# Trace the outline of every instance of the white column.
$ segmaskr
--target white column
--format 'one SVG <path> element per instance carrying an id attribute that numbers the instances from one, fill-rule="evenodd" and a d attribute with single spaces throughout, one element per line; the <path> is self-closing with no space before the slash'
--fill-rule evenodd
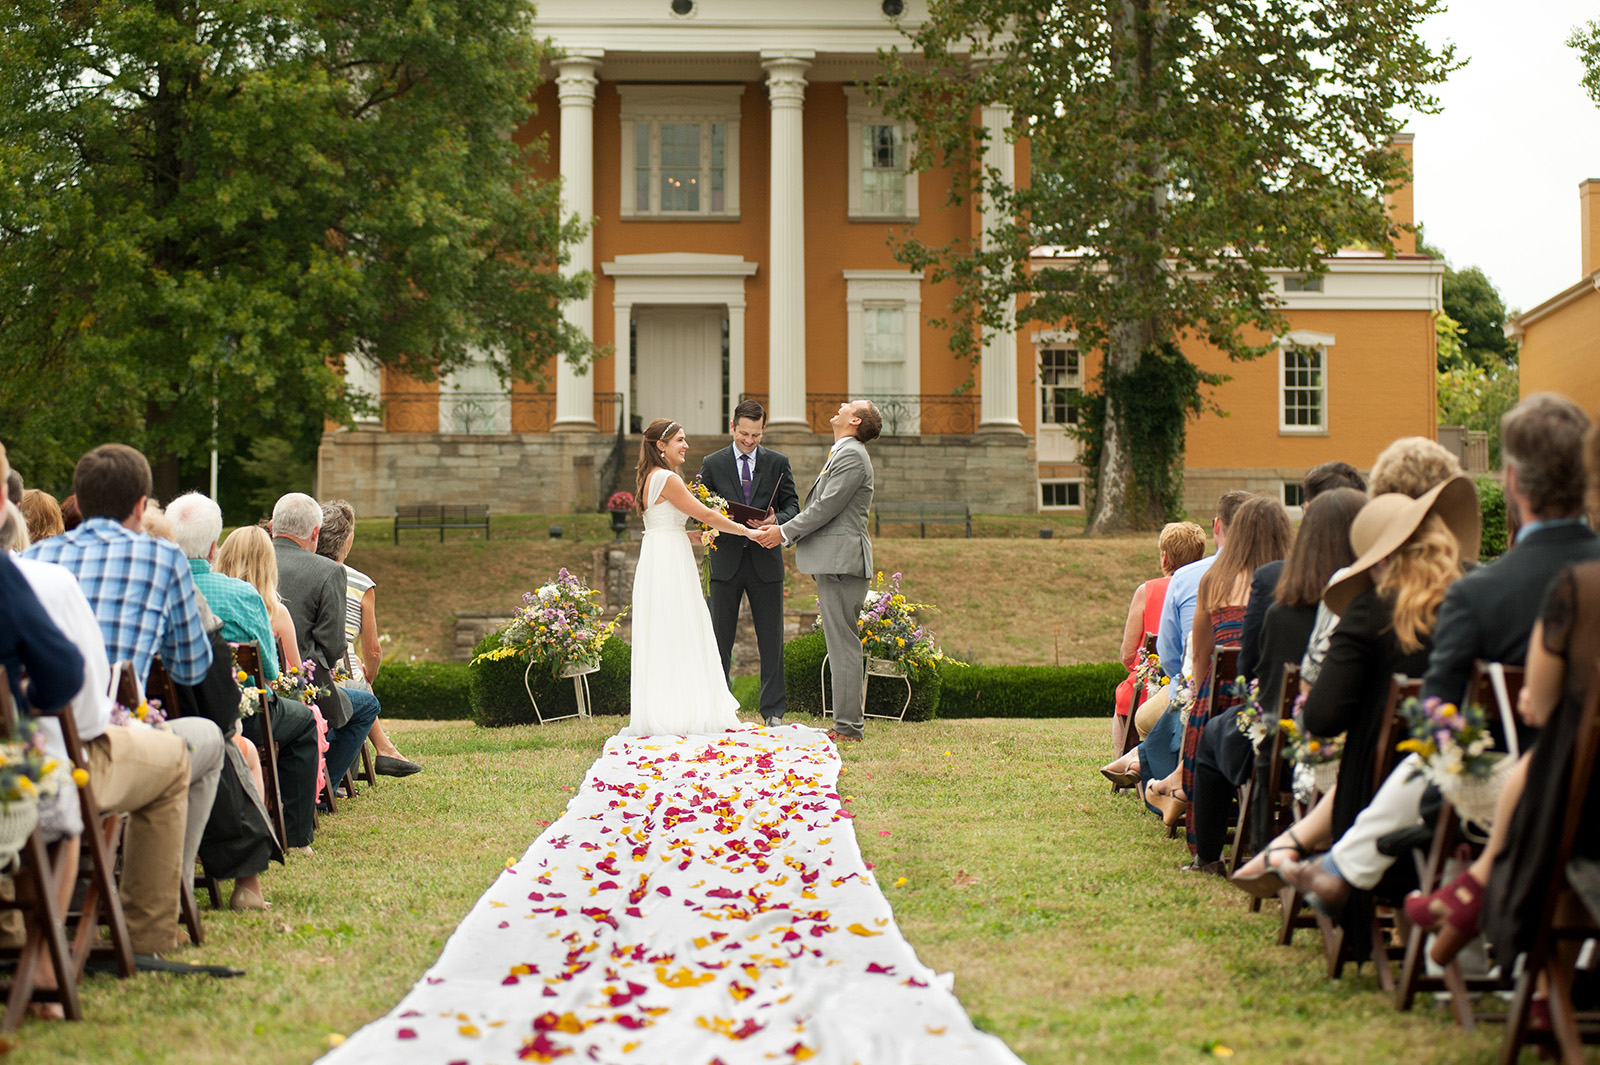
<path id="1" fill-rule="evenodd" d="M 809 52 L 762 53 L 770 99 L 769 298 L 769 426 L 806 426 L 806 387 L 803 109 L 807 72 L 814 54 Z"/>
<path id="2" fill-rule="evenodd" d="M 601 52 L 572 52 L 554 61 L 560 113 L 559 152 L 562 214 L 575 214 L 587 225 L 594 216 L 594 108 Z M 593 377 L 587 370 L 579 374 L 563 359 L 558 359 L 556 374 L 556 413 L 554 430 L 594 430 Z M 593 339 L 593 294 L 563 305 L 563 316 L 587 337 Z M 593 234 L 588 233 L 573 247 L 566 273 L 593 272 Z"/>
<path id="3" fill-rule="evenodd" d="M 1019 432 L 1017 373 L 1017 335 L 1015 323 L 1015 296 L 1006 300 L 1003 328 L 985 337 L 982 349 L 980 375 L 980 412 L 979 431 Z M 981 119 L 986 135 L 983 157 L 979 165 L 997 169 L 1006 188 L 1014 186 L 1014 146 L 1006 136 L 1012 120 L 1011 108 L 1000 105 L 986 105 L 981 110 Z M 983 244 L 986 249 L 993 245 L 991 229 L 1008 224 L 985 186 L 980 215 L 983 231 Z"/>
<path id="4" fill-rule="evenodd" d="M 614 326 L 615 376 L 618 390 L 621 394 L 623 428 L 625 434 L 631 433 L 631 347 L 630 343 L 632 303 L 615 300 L 613 306 Z"/>
<path id="5" fill-rule="evenodd" d="M 733 410 L 739 402 L 740 395 L 745 389 L 745 304 L 741 301 L 736 303 L 730 301 L 727 306 L 729 335 L 729 389 L 728 406 L 724 419 L 725 424 L 731 424 Z"/>

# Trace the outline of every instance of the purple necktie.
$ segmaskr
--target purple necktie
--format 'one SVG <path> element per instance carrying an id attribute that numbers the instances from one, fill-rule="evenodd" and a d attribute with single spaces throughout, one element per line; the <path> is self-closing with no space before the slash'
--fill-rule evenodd
<path id="1" fill-rule="evenodd" d="M 750 465 L 750 456 L 741 454 L 741 485 L 744 504 L 749 505 L 751 500 L 752 488 Z"/>

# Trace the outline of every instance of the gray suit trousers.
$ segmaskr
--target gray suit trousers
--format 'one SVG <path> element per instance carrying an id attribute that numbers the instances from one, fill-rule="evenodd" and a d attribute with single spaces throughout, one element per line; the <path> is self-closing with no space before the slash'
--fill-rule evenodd
<path id="1" fill-rule="evenodd" d="M 824 630 L 832 678 L 831 701 L 836 730 L 843 735 L 859 737 L 863 734 L 864 716 L 864 680 L 863 655 L 857 623 L 869 582 L 868 577 L 849 574 L 816 574 L 819 616 Z"/>

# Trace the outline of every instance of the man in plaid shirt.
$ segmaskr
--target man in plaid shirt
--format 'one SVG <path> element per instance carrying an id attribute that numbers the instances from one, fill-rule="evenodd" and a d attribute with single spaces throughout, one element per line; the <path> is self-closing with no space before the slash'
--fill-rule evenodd
<path id="1" fill-rule="evenodd" d="M 153 657 L 159 653 L 173 680 L 185 684 L 199 683 L 211 665 L 211 648 L 201 621 L 197 592 L 186 561 L 176 545 L 139 532 L 152 481 L 148 462 L 137 450 L 120 444 L 105 444 L 82 456 L 74 472 L 74 489 L 84 521 L 75 529 L 31 546 L 25 557 L 60 564 L 74 573 L 99 622 L 111 661 L 129 660 L 141 682 L 147 679 Z M 181 852 L 168 854 L 165 831 L 141 830 L 137 816 L 129 825 L 122 894 L 136 948 L 152 954 L 178 944 L 176 892 L 183 875 L 193 873 L 201 836 L 210 814 L 223 758 L 223 738 L 216 724 L 202 717 L 169 720 L 170 735 L 130 729 L 113 730 L 88 745 L 96 796 L 107 809 L 120 806 L 113 796 L 142 794 L 147 782 L 139 780 L 141 760 L 153 759 L 163 765 L 180 757 L 187 762 L 188 788 Z"/>

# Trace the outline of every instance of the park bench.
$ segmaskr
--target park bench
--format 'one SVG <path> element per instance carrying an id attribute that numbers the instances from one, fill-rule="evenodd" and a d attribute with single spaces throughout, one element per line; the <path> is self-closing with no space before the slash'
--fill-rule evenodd
<path id="1" fill-rule="evenodd" d="M 964 524 L 967 539 L 972 537 L 971 513 L 969 504 L 959 502 L 926 501 L 898 503 L 888 502 L 875 504 L 875 516 L 874 535 L 881 535 L 881 526 L 884 522 L 906 524 L 919 524 L 921 531 L 921 537 L 926 539 L 926 528 L 928 524 Z"/>
<path id="2" fill-rule="evenodd" d="M 484 504 L 447 505 L 443 504 L 397 504 L 394 520 L 394 542 L 398 545 L 400 532 L 404 529 L 438 530 L 441 544 L 446 529 L 484 529 L 486 539 L 490 537 L 488 506 Z"/>

